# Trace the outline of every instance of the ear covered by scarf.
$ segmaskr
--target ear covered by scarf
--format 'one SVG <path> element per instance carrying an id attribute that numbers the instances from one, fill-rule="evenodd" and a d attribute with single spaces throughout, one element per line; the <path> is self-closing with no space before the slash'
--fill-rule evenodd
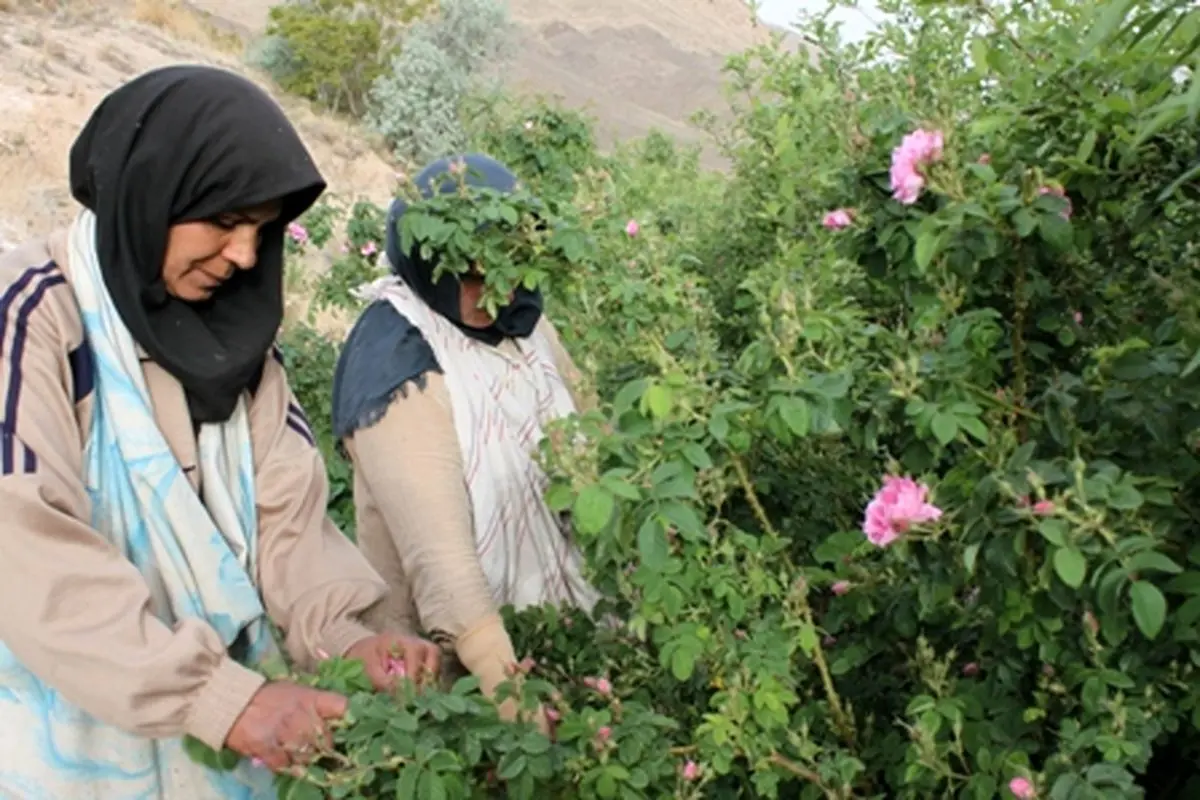
<path id="1" fill-rule="evenodd" d="M 414 250 L 413 254 L 404 253 L 400 245 L 399 222 L 409 206 L 405 200 L 397 197 L 389 211 L 387 226 L 386 254 L 394 272 L 436 312 L 452 322 L 469 337 L 494 345 L 506 338 L 526 338 L 535 330 L 543 312 L 543 298 L 541 292 L 518 287 L 511 302 L 500 309 L 493 323 L 485 329 L 464 324 L 461 317 L 460 295 L 461 287 L 457 276 L 447 273 L 434 283 L 432 276 L 437 265 L 436 258 L 426 261 Z M 509 169 L 491 157 L 480 154 L 468 154 L 461 159 L 467 165 L 465 179 L 468 185 L 491 188 L 501 192 L 511 192 L 517 184 L 517 178 Z M 428 165 L 415 177 L 415 185 L 424 197 L 452 193 L 458 190 L 458 183 L 451 171 L 451 165 L 460 159 L 442 158 Z"/>
<path id="2" fill-rule="evenodd" d="M 327 186 L 308 151 L 278 105 L 259 87 L 235 73 L 204 66 L 173 66 L 147 72 L 110 93 L 95 110 L 69 153 L 72 196 L 96 215 L 96 251 L 106 289 L 134 340 L 184 387 L 194 424 L 221 422 L 229 418 L 241 394 L 257 382 L 283 317 L 284 234 L 286 225 L 310 207 Z M 255 267 L 236 273 L 204 303 L 189 303 L 168 295 L 161 273 L 171 226 L 249 208 L 273 201 L 281 202 L 280 218 L 262 227 Z"/>

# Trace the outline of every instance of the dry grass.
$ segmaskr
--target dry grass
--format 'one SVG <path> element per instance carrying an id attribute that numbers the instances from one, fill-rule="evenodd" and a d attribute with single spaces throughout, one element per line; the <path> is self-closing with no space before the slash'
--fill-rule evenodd
<path id="1" fill-rule="evenodd" d="M 207 15 L 178 0 L 133 0 L 132 17 L 136 20 L 164 31 L 175 39 L 212 47 L 227 53 L 240 52 L 244 47 L 243 41 L 235 34 L 222 30 L 210 21 Z"/>

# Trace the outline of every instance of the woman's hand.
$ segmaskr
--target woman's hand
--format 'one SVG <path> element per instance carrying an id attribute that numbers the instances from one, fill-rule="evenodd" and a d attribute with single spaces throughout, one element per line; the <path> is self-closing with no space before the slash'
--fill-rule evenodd
<path id="1" fill-rule="evenodd" d="M 420 685 L 436 678 L 440 668 L 441 650 L 437 645 L 421 638 L 391 633 L 382 633 L 360 640 L 345 653 L 345 659 L 359 659 L 363 661 L 367 675 L 377 691 L 391 691 L 399 677 L 407 676 Z"/>
<path id="2" fill-rule="evenodd" d="M 259 762 L 276 772 L 281 772 L 293 766 L 307 763 L 319 751 L 331 747 L 331 739 L 327 721 L 343 717 L 347 707 L 347 699 L 339 694 L 310 688 L 284 681 L 265 683 L 253 696 L 249 704 L 238 717 L 226 738 L 226 746 L 244 756 Z"/>

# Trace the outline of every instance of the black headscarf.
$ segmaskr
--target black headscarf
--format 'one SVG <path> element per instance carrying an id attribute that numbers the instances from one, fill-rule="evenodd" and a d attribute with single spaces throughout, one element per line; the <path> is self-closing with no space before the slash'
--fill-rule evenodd
<path id="1" fill-rule="evenodd" d="M 543 299 L 540 291 L 518 287 L 510 303 L 499 309 L 494 322 L 486 328 L 478 328 L 463 323 L 461 316 L 459 276 L 445 272 L 436 283 L 431 279 L 437 264 L 436 258 L 426 261 L 421 259 L 417 246 L 411 255 L 403 252 L 400 243 L 399 222 L 409 206 L 405 200 L 397 198 L 389 209 L 386 252 L 394 272 L 436 312 L 452 322 L 469 337 L 494 345 L 506 338 L 525 338 L 532 334 L 542 314 Z M 517 184 L 517 177 L 502 164 L 484 154 L 468 154 L 461 159 L 466 165 L 465 182 L 470 186 L 491 188 L 501 192 L 511 192 Z M 451 170 L 451 164 L 458 159 L 442 158 L 425 167 L 415 179 L 415 184 L 423 197 L 456 192 L 459 185 Z"/>
<path id="2" fill-rule="evenodd" d="M 203 66 L 174 66 L 147 72 L 112 92 L 98 105 L 70 152 L 70 181 L 73 197 L 96 214 L 96 248 L 102 275 L 118 313 L 134 339 L 154 361 L 183 384 L 194 424 L 225 421 L 231 415 L 241 394 L 256 384 L 283 316 L 284 233 L 286 225 L 310 207 L 325 189 L 325 183 L 299 136 L 276 103 L 259 87 L 234 73 Z M 237 271 L 203 303 L 189 303 L 168 295 L 161 275 L 170 226 L 249 208 L 280 199 L 281 217 L 262 227 L 255 268 Z"/>

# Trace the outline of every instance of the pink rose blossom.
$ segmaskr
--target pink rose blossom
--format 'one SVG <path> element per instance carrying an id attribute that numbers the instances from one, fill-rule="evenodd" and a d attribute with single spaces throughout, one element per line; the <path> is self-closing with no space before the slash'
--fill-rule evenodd
<path id="1" fill-rule="evenodd" d="M 1055 512 L 1055 504 L 1049 500 L 1041 500 L 1034 504 L 1032 508 L 1033 513 L 1038 516 L 1052 516 Z"/>
<path id="2" fill-rule="evenodd" d="M 928 487 L 907 477 L 886 476 L 882 487 L 867 507 L 863 529 L 869 540 L 878 547 L 886 547 L 896 540 L 913 525 L 938 520 L 942 514 L 941 509 L 927 502 Z"/>
<path id="3" fill-rule="evenodd" d="M 1077 325 L 1082 325 L 1083 321 L 1083 314 L 1079 311 L 1075 311 L 1073 314 L 1073 319 Z"/>
<path id="4" fill-rule="evenodd" d="M 853 224 L 852 212 L 847 209 L 836 209 L 825 214 L 822 221 L 822 225 L 829 230 L 840 230 L 848 227 Z"/>
<path id="5" fill-rule="evenodd" d="M 969 662 L 962 667 L 962 674 L 967 677 L 974 677 L 980 672 L 980 665 L 976 662 Z"/>
<path id="6" fill-rule="evenodd" d="M 890 175 L 893 197 L 900 202 L 907 205 L 915 203 L 925 185 L 925 177 L 920 168 L 928 164 L 941 160 L 943 154 L 944 138 L 941 131 L 929 131 L 919 129 L 904 137 L 900 145 L 893 151 Z"/>
<path id="7" fill-rule="evenodd" d="M 834 583 L 831 588 L 833 595 L 842 596 L 848 593 L 851 589 L 851 584 L 849 581 L 841 580 Z"/>
<path id="8" fill-rule="evenodd" d="M 558 722 L 561 718 L 561 714 L 557 709 L 551 708 L 545 708 L 544 713 L 547 719 L 552 722 Z"/>
<path id="9" fill-rule="evenodd" d="M 1008 787 L 1013 796 L 1022 800 L 1031 800 L 1036 797 L 1036 792 L 1032 783 L 1027 778 L 1021 777 L 1015 777 L 1009 782 Z"/>
<path id="10" fill-rule="evenodd" d="M 682 771 L 682 776 L 684 780 L 690 782 L 698 779 L 701 771 L 699 765 L 695 762 L 689 759 L 684 765 Z"/>
<path id="11" fill-rule="evenodd" d="M 360 251 L 361 255 L 368 258 L 378 252 L 377 244 L 373 241 L 369 241 L 363 245 Z"/>
<path id="12" fill-rule="evenodd" d="M 303 245 L 307 243 L 309 239 L 309 235 L 307 229 L 301 224 L 297 222 L 293 222 L 288 225 L 287 230 L 288 234 L 296 244 Z"/>
<path id="13" fill-rule="evenodd" d="M 596 742 L 598 745 L 602 745 L 606 743 L 610 740 L 612 732 L 611 727 L 607 726 L 602 726 L 597 731 L 595 737 Z"/>
<path id="14" fill-rule="evenodd" d="M 636 237 L 640 231 L 640 225 L 635 219 L 631 219 L 626 223 L 625 230 L 626 234 L 631 237 Z"/>
<path id="15" fill-rule="evenodd" d="M 977 162 L 982 165 L 989 165 L 991 161 L 991 157 L 989 153 L 984 153 L 979 156 Z"/>
<path id="16" fill-rule="evenodd" d="M 1065 191 L 1062 187 L 1046 185 L 1039 188 L 1038 192 L 1039 196 L 1049 194 L 1062 198 L 1066 201 L 1066 207 L 1061 213 L 1063 218 L 1068 220 L 1072 217 L 1073 208 L 1070 200 L 1067 196 Z"/>
<path id="17" fill-rule="evenodd" d="M 388 662 L 386 669 L 387 674 L 396 676 L 401 678 L 406 677 L 407 673 L 406 665 L 403 660 L 391 658 Z"/>

